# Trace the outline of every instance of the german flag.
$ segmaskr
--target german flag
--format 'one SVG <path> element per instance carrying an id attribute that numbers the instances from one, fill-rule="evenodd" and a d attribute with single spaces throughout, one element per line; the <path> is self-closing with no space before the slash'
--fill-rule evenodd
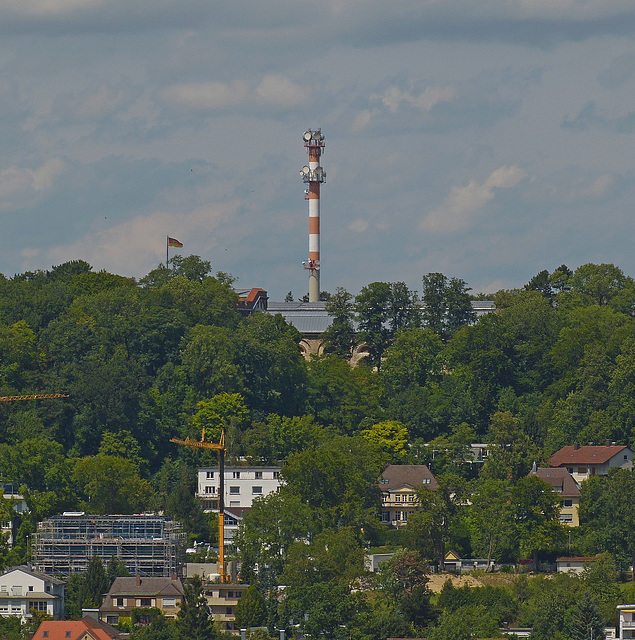
<path id="1" fill-rule="evenodd" d="M 171 237 L 168 237 L 168 246 L 170 247 L 181 248 L 183 247 L 183 243 L 182 243 L 176 239 Z"/>

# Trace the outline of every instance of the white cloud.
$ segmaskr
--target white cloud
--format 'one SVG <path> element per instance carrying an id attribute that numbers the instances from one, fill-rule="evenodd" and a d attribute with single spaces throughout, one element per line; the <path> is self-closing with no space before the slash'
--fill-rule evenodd
<path id="1" fill-rule="evenodd" d="M 23 15 L 37 17 L 58 16 L 67 14 L 86 9 L 92 9 L 104 4 L 104 0 L 3 0 L 0 4 L 0 11 L 4 10 Z"/>
<path id="2" fill-rule="evenodd" d="M 450 101 L 454 98 L 455 92 L 453 88 L 437 86 L 427 87 L 422 93 L 415 95 L 411 92 L 403 91 L 397 87 L 393 86 L 386 90 L 381 98 L 382 103 L 390 112 L 394 113 L 404 104 L 410 105 L 425 112 L 429 111 L 437 104 Z"/>
<path id="3" fill-rule="evenodd" d="M 118 225 L 90 233 L 73 243 L 39 251 L 29 246 L 22 251 L 23 258 L 28 258 L 27 269 L 35 256 L 43 257 L 45 262 L 55 264 L 80 257 L 87 260 L 96 269 L 105 269 L 115 273 L 133 274 L 139 277 L 145 274 L 159 263 L 165 261 L 166 250 L 165 239 L 167 234 L 177 238 L 184 244 L 183 251 L 187 254 L 192 252 L 190 248 L 195 242 L 200 244 L 201 230 L 209 233 L 221 223 L 234 217 L 239 206 L 237 201 L 222 205 L 199 207 L 186 214 L 178 215 L 166 212 L 155 212 L 149 215 L 137 217 Z"/>
<path id="4" fill-rule="evenodd" d="M 256 89 L 256 94 L 258 101 L 265 104 L 286 109 L 296 107 L 307 103 L 311 93 L 309 86 L 296 84 L 283 75 L 277 74 L 269 74 L 264 76 L 262 80 Z"/>
<path id="5" fill-rule="evenodd" d="M 41 166 L 35 169 L 23 168 L 12 166 L 0 172 L 0 207 L 15 206 L 15 201 L 27 198 L 37 192 L 44 191 L 52 186 L 56 177 L 60 175 L 64 169 L 64 162 L 59 158 L 50 158 Z"/>
<path id="6" fill-rule="evenodd" d="M 582 196 L 589 197 L 600 198 L 608 193 L 615 184 L 615 178 L 609 174 L 604 174 L 592 182 L 587 188 L 582 191 Z"/>
<path id="7" fill-rule="evenodd" d="M 362 233 L 366 231 L 369 227 L 367 220 L 357 219 L 349 225 L 349 229 L 355 232 Z"/>
<path id="8" fill-rule="evenodd" d="M 464 186 L 453 186 L 441 206 L 430 213 L 419 225 L 422 230 L 434 232 L 450 232 L 460 230 L 470 225 L 470 215 L 480 210 L 484 205 L 495 197 L 495 189 L 507 189 L 513 187 L 526 176 L 525 171 L 516 165 L 504 166 L 492 172 L 483 184 L 478 184 L 473 178 Z"/>
<path id="9" fill-rule="evenodd" d="M 214 82 L 192 83 L 174 85 L 163 90 L 161 95 L 167 102 L 196 109 L 207 110 L 215 110 L 238 106 L 248 101 L 250 90 L 248 84 L 238 80 L 231 83 Z"/>

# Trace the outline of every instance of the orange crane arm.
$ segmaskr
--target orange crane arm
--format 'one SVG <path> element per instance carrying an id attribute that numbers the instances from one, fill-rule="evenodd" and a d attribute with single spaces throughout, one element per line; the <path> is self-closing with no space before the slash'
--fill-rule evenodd
<path id="1" fill-rule="evenodd" d="M 5 402 L 9 401 L 30 400 L 51 399 L 62 398 L 66 398 L 71 397 L 67 394 L 54 393 L 50 394 L 40 394 L 22 395 L 6 396 L 0 397 L 0 401 Z"/>

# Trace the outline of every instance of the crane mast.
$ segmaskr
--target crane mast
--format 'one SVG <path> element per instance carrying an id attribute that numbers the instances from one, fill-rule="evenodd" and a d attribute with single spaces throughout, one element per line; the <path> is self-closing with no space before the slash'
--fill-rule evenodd
<path id="1" fill-rule="evenodd" d="M 230 580 L 225 569 L 224 528 L 224 469 L 225 447 L 225 431 L 222 429 L 219 443 L 205 442 L 205 427 L 203 427 L 201 441 L 191 439 L 189 436 L 184 440 L 174 438 L 170 439 L 170 442 L 196 449 L 197 448 L 217 450 L 219 454 L 219 503 L 218 526 L 219 547 L 218 558 L 219 571 L 221 583 L 226 583 Z"/>

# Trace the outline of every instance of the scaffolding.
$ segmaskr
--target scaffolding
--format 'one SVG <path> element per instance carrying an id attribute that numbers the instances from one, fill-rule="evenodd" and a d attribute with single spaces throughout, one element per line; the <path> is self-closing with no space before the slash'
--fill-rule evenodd
<path id="1" fill-rule="evenodd" d="M 36 569 L 51 575 L 68 577 L 72 573 L 85 572 L 91 559 L 100 557 L 105 566 L 113 556 L 122 562 L 132 575 L 167 577 L 182 576 L 185 556 L 185 536 L 180 523 L 153 514 L 104 516 L 79 513 L 68 513 L 52 517 L 38 524 L 38 531 L 34 534 L 32 543 L 33 561 Z"/>

